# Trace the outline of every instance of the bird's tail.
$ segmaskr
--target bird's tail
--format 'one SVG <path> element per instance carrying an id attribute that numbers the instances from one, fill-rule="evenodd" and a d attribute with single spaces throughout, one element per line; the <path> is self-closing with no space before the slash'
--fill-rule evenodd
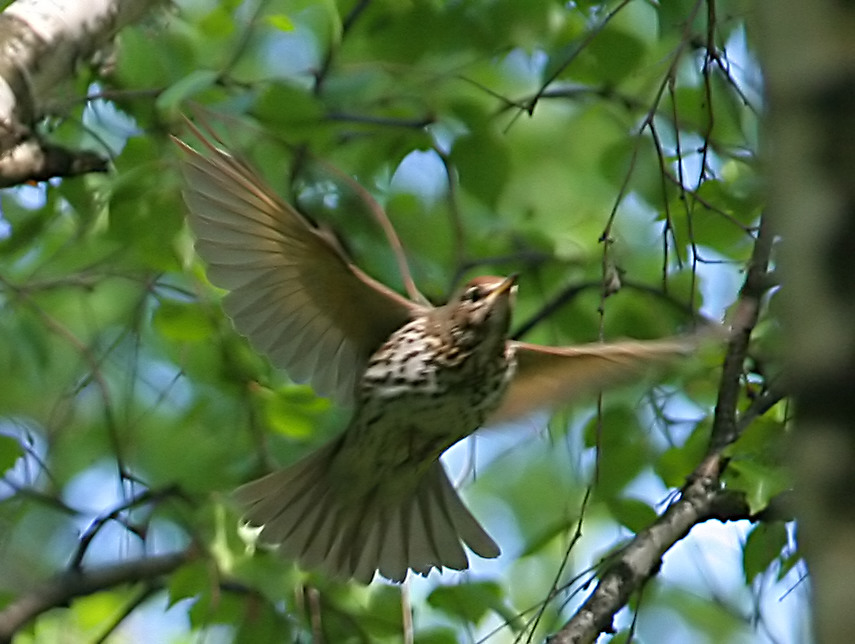
<path id="1" fill-rule="evenodd" d="M 278 545 L 282 554 L 294 559 L 307 568 L 315 568 L 339 578 L 352 578 L 367 584 L 376 572 L 393 581 L 403 581 L 409 568 L 425 576 L 433 568 L 465 569 L 469 563 L 462 543 L 484 558 L 498 557 L 499 548 L 463 504 L 439 461 L 435 461 L 422 475 L 411 494 L 397 495 L 391 500 L 380 485 L 357 495 L 345 482 L 334 480 L 332 464 L 341 446 L 337 439 L 289 468 L 273 473 L 239 488 L 234 495 L 246 509 L 245 519 L 251 525 L 263 527 L 259 537 L 262 543 Z"/>

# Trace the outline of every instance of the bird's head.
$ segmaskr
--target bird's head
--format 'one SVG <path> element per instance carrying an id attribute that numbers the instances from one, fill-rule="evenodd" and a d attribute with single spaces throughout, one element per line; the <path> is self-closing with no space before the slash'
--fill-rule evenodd
<path id="1" fill-rule="evenodd" d="M 470 281 L 441 309 L 453 332 L 466 344 L 471 335 L 473 342 L 483 341 L 485 336 L 491 336 L 503 342 L 509 328 L 517 278 L 516 274 L 505 278 L 493 276 L 481 276 Z"/>

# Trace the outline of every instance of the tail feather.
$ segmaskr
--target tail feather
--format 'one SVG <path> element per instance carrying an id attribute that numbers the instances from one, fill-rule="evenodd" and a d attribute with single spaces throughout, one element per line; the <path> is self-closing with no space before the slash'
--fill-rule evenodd
<path id="1" fill-rule="evenodd" d="M 440 489 L 441 500 L 439 500 L 440 507 L 446 512 L 446 516 L 453 526 L 453 530 L 466 545 L 474 552 L 484 558 L 494 558 L 500 555 L 500 549 L 493 539 L 489 536 L 463 504 L 459 496 L 443 470 L 442 475 L 436 482 Z"/>
<path id="2" fill-rule="evenodd" d="M 433 499 L 425 499 L 422 490 L 419 490 L 408 508 L 404 508 L 404 527 L 406 531 L 405 543 L 409 545 L 408 558 L 409 567 L 420 574 L 427 574 L 436 562 L 441 561 L 442 557 L 438 554 L 433 546 L 432 528 L 425 514 L 425 506 L 430 503 Z"/>
<path id="3" fill-rule="evenodd" d="M 312 523 L 305 538 L 305 547 L 298 557 L 302 565 L 308 568 L 315 568 L 322 567 L 324 563 L 330 556 L 340 537 L 340 533 L 335 524 L 332 496 L 328 494 L 323 505 L 319 508 L 318 519 Z"/>
<path id="4" fill-rule="evenodd" d="M 454 525 L 451 515 L 447 508 L 451 504 L 443 497 L 443 482 L 449 480 L 443 471 L 441 476 L 434 476 L 425 482 L 431 486 L 419 498 L 426 524 L 430 529 L 425 533 L 439 559 L 443 560 L 447 567 L 458 570 L 466 569 L 468 561 L 460 540 L 459 531 Z M 453 501 L 460 501 L 455 491 Z M 478 524 L 479 531 L 483 532 Z M 463 510 L 468 513 L 464 506 Z"/>
<path id="5" fill-rule="evenodd" d="M 433 463 L 419 480 L 412 494 L 390 499 L 382 494 L 382 485 L 358 495 L 343 482 L 335 479 L 331 467 L 340 447 L 339 441 L 334 441 L 287 469 L 275 472 L 238 489 L 234 496 L 246 509 L 245 520 L 252 525 L 261 526 L 260 541 L 280 546 L 281 554 L 294 559 L 306 568 L 317 568 L 337 577 L 369 582 L 376 571 L 388 579 L 401 582 L 409 569 L 426 576 L 433 568 L 465 569 L 469 564 L 463 543 L 481 557 L 498 557 L 499 548 L 465 507 L 450 482 L 440 461 Z"/>
<path id="6" fill-rule="evenodd" d="M 328 445 L 289 468 L 274 472 L 239 488 L 234 495 L 236 499 L 246 510 L 243 518 L 251 525 L 263 526 L 262 537 L 264 542 L 281 545 L 284 554 L 296 559 L 301 556 L 303 548 L 307 543 L 307 537 L 299 534 L 300 529 L 305 530 L 306 526 L 324 518 L 322 511 L 329 489 L 313 474 L 328 460 Z"/>
<path id="7" fill-rule="evenodd" d="M 378 552 L 377 558 L 373 562 L 369 561 L 367 567 L 373 566 L 386 578 L 395 581 L 401 581 L 405 578 L 409 565 L 408 544 L 401 507 L 397 507 L 379 523 L 379 529 L 382 535 L 383 542 Z"/>
<path id="8" fill-rule="evenodd" d="M 370 527 L 367 536 L 360 552 L 355 553 L 355 562 L 352 558 L 353 568 L 352 578 L 362 583 L 366 583 L 370 582 L 378 568 L 377 562 L 379 561 L 384 544 L 383 524 L 379 521 L 373 523 Z"/>

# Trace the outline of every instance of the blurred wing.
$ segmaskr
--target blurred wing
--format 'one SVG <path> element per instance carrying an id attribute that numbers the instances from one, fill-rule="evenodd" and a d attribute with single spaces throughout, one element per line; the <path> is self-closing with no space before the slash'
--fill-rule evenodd
<path id="1" fill-rule="evenodd" d="M 518 342 L 511 342 L 516 349 L 517 369 L 501 405 L 488 419 L 487 424 L 513 420 L 540 409 L 551 408 L 574 399 L 581 395 L 599 391 L 604 388 L 633 380 L 644 374 L 650 366 L 691 352 L 697 344 L 697 338 L 688 337 L 656 341 L 627 341 L 609 344 L 597 343 L 575 347 L 550 347 Z"/>
<path id="2" fill-rule="evenodd" d="M 207 264 L 210 282 L 231 292 L 224 298 L 224 308 L 240 333 L 246 335 L 256 349 L 268 355 L 275 365 L 285 369 L 294 380 L 310 382 L 316 392 L 346 404 L 352 401 L 356 378 L 361 374 L 370 355 L 396 330 L 422 309 L 364 274 L 347 260 L 316 228 L 272 191 L 252 169 L 196 132 L 205 149 L 206 156 L 176 139 L 184 154 L 182 169 L 186 184 L 183 195 L 189 209 L 189 223 L 197 239 L 195 248 Z"/>

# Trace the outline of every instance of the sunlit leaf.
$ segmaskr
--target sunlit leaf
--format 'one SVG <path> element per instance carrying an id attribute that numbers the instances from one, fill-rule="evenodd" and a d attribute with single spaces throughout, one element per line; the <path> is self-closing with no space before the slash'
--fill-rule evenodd
<path id="1" fill-rule="evenodd" d="M 266 413 L 266 419 L 272 429 L 287 437 L 295 439 L 305 439 L 314 433 L 318 416 L 330 408 L 329 400 L 315 396 L 311 389 L 305 386 L 290 386 L 274 391 L 260 387 L 255 389 L 255 394 L 264 401 Z"/>
<path id="2" fill-rule="evenodd" d="M 272 26 L 279 30 L 286 32 L 294 31 L 294 23 L 286 14 L 274 14 L 266 17 L 267 22 Z"/>
<path id="3" fill-rule="evenodd" d="M 791 476 L 781 467 L 776 467 L 745 459 L 734 459 L 729 464 L 725 475 L 725 479 L 729 488 L 745 493 L 750 512 L 754 514 L 764 509 L 772 498 L 792 487 L 793 483 Z"/>
<path id="4" fill-rule="evenodd" d="M 155 326 L 164 336 L 177 341 L 198 341 L 210 338 L 214 329 L 210 318 L 198 305 L 181 303 L 166 300 L 161 302 L 154 316 L 153 322 Z"/>

